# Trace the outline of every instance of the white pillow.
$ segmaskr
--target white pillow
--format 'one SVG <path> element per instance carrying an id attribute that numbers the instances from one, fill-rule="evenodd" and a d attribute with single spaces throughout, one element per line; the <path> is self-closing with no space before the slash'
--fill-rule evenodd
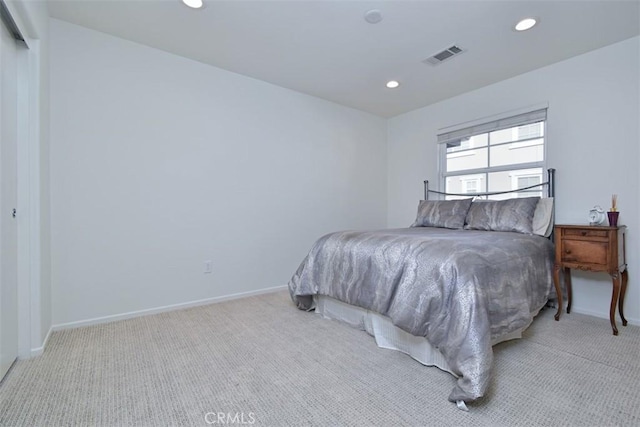
<path id="1" fill-rule="evenodd" d="M 554 221 L 553 210 L 554 198 L 541 198 L 538 202 L 533 216 L 532 225 L 533 234 L 549 237 L 553 230 Z"/>

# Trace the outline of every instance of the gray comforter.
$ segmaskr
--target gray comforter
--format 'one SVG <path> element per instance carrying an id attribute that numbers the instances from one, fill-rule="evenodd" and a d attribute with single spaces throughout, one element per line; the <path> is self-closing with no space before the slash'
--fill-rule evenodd
<path id="1" fill-rule="evenodd" d="M 553 244 L 543 237 L 509 232 L 497 232 L 418 227 L 413 228 L 360 232 L 348 231 L 329 234 L 318 240 L 289 283 L 290 296 L 300 309 L 312 309 L 312 295 L 320 294 L 388 316 L 395 325 L 414 335 L 425 337 L 442 352 L 452 370 L 460 377 L 448 399 L 452 401 L 472 401 L 482 396 L 488 387 L 492 363 L 492 343 L 512 332 L 525 329 L 553 294 Z"/>

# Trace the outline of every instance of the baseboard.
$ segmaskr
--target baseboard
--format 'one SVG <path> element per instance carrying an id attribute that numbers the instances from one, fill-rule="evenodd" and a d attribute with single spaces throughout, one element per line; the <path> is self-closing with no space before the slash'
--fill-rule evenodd
<path id="1" fill-rule="evenodd" d="M 41 346 L 36 348 L 32 348 L 30 352 L 30 357 L 34 357 L 42 355 L 50 337 L 53 331 L 53 327 L 50 327 Z"/>
<path id="2" fill-rule="evenodd" d="M 56 331 L 76 328 L 106 323 L 154 314 L 188 308 L 205 305 L 253 296 L 281 291 L 287 289 L 286 285 L 274 287 L 217 297 L 177 304 L 136 311 L 114 315 L 72 322 L 53 325 L 51 330 Z"/>
<path id="3" fill-rule="evenodd" d="M 571 313 L 575 313 L 582 314 L 603 319 L 609 320 L 608 313 L 596 312 L 597 311 L 586 310 L 579 308 L 572 307 Z M 640 319 L 625 317 L 629 324 L 637 326 L 640 326 Z M 616 321 L 620 327 L 621 322 L 618 311 L 616 313 Z M 563 310 L 562 315 L 566 315 L 566 310 Z"/>

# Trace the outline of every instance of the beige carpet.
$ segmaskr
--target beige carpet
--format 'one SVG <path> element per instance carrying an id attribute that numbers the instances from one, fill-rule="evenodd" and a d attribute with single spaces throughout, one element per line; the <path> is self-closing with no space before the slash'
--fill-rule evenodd
<path id="1" fill-rule="evenodd" d="M 84 328 L 53 333 L 42 357 L 17 362 L 0 385 L 0 426 L 56 426 L 89 425 L 116 426 L 213 425 L 333 426 L 400 425 L 547 426 L 572 425 L 579 426 L 640 425 L 640 327 L 620 327 L 620 336 L 612 336 L 607 320 L 576 314 L 565 315 L 556 323 L 550 310 L 543 311 L 522 339 L 495 346 L 494 375 L 489 394 L 465 413 L 446 400 L 456 379 L 436 368 L 426 368 L 401 353 L 377 348 L 373 339 L 363 332 L 294 308 L 286 292 L 277 293 Z"/>

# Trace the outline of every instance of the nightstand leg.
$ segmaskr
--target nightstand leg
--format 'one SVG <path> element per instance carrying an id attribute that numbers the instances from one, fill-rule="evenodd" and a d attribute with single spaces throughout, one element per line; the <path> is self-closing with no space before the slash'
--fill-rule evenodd
<path id="1" fill-rule="evenodd" d="M 556 291 L 558 307 L 557 312 L 554 317 L 557 322 L 560 318 L 560 314 L 562 310 L 563 303 L 562 292 L 560 286 L 559 273 L 560 269 L 560 265 L 555 265 L 554 270 L 554 286 Z"/>
<path id="2" fill-rule="evenodd" d="M 571 276 L 571 272 L 569 268 L 564 268 L 564 278 L 565 284 L 567 291 L 567 313 L 569 314 L 571 309 L 572 299 L 572 289 Z"/>
<path id="3" fill-rule="evenodd" d="M 616 307 L 620 293 L 620 275 L 617 273 L 611 275 L 613 283 L 613 290 L 611 303 L 610 310 L 610 321 L 613 331 L 613 335 L 618 335 L 618 330 L 616 324 L 615 315 Z"/>
<path id="4" fill-rule="evenodd" d="M 628 273 L 626 269 L 622 274 L 622 283 L 619 297 L 619 301 L 618 306 L 620 317 L 621 317 L 623 326 L 627 326 L 627 321 L 624 316 L 623 310 L 624 300 L 626 292 L 628 279 Z"/>

